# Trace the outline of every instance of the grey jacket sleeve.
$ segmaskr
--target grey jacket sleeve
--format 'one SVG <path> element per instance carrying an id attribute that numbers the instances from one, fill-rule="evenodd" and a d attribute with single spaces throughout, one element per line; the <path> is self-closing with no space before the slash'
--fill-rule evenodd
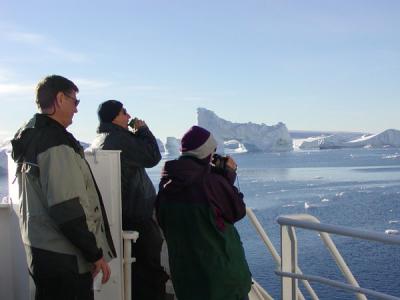
<path id="1" fill-rule="evenodd" d="M 46 205 L 48 209 L 48 213 L 63 234 L 69 239 L 72 244 L 78 248 L 89 262 L 94 262 L 102 257 L 102 250 L 98 248 L 94 234 L 88 230 L 85 211 L 81 203 L 80 198 L 86 192 L 85 181 L 77 161 L 81 157 L 71 148 L 64 145 L 54 147 L 50 148 L 45 152 L 38 155 L 38 162 L 40 170 L 40 180 L 43 192 L 47 201 Z"/>

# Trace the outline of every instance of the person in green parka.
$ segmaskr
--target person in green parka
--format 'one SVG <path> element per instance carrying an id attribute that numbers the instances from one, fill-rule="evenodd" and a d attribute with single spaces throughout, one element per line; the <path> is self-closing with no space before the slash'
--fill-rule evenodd
<path id="1" fill-rule="evenodd" d="M 176 160 L 167 161 L 163 169 L 156 202 L 157 216 L 168 246 L 170 268 L 174 289 L 179 300 L 240 300 L 247 299 L 251 286 L 251 276 L 240 237 L 233 223 L 243 218 L 246 212 L 242 194 L 234 185 L 236 174 L 236 162 L 228 156 L 223 168 L 210 165 L 211 158 L 217 147 L 217 143 L 210 132 L 200 126 L 193 126 L 186 132 L 181 141 L 181 149 L 182 155 Z"/>

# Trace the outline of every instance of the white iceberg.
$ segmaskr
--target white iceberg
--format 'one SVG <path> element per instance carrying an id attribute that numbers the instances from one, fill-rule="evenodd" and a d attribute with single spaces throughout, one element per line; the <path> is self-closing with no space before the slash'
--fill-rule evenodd
<path id="1" fill-rule="evenodd" d="M 397 235 L 399 234 L 399 230 L 391 229 L 387 229 L 386 231 L 385 229 L 385 234 L 393 235 Z"/>
<path id="2" fill-rule="evenodd" d="M 360 138 L 363 135 L 359 133 L 332 133 L 334 134 L 305 138 L 307 139 L 303 139 L 299 145 L 299 148 L 303 150 L 320 149 L 330 149 L 341 148 L 345 147 L 346 143 L 354 139 Z"/>
<path id="3" fill-rule="evenodd" d="M 12 151 L 11 139 L 7 139 L 0 143 L 0 175 L 5 175 L 7 174 L 8 166 L 8 160 L 7 153 Z"/>
<path id="4" fill-rule="evenodd" d="M 166 155 L 167 155 L 171 157 L 178 157 L 180 154 L 180 139 L 178 139 L 174 137 L 167 137 L 166 144 L 165 143 Z"/>
<path id="5" fill-rule="evenodd" d="M 247 150 L 246 148 L 243 144 L 236 140 L 227 140 L 229 141 L 224 141 L 224 153 L 228 154 L 237 153 L 243 153 L 247 152 Z"/>
<path id="6" fill-rule="evenodd" d="M 160 153 L 165 153 L 165 148 L 163 142 L 159 139 L 158 138 L 156 139 L 158 146 L 158 147 L 160 151 Z"/>
<path id="7" fill-rule="evenodd" d="M 211 131 L 217 140 L 220 150 L 223 146 L 225 141 L 231 140 L 233 139 L 239 141 L 250 152 L 258 151 L 275 152 L 289 151 L 293 150 L 292 139 L 290 136 L 285 124 L 281 123 L 272 126 L 268 126 L 264 124 L 246 123 L 234 123 L 220 118 L 213 112 L 204 108 L 198 108 L 198 125 Z"/>
<path id="8" fill-rule="evenodd" d="M 304 150 L 307 149 L 325 149 L 348 148 L 370 148 L 393 147 L 400 147 L 400 131 L 393 129 L 389 129 L 377 134 L 337 133 L 332 135 L 324 136 L 310 137 L 301 141 L 299 148 Z"/>
<path id="9" fill-rule="evenodd" d="M 386 146 L 393 147 L 400 147 L 400 130 L 392 129 L 388 129 L 378 134 L 369 135 L 363 136 L 357 139 L 350 141 L 345 145 L 348 147 L 364 147 L 368 146 L 373 147 L 382 147 Z"/>

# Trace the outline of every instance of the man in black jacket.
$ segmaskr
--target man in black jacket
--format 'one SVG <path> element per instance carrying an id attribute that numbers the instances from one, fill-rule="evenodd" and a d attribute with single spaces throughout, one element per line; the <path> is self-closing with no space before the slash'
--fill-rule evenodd
<path id="1" fill-rule="evenodd" d="M 152 300 L 165 299 L 165 282 L 168 277 L 160 264 L 160 258 L 162 239 L 159 228 L 153 219 L 154 202 L 156 196 L 155 189 L 145 170 L 155 166 L 162 158 L 155 138 L 143 120 L 136 120 L 132 132 L 129 128 L 128 124 L 131 117 L 121 103 L 116 100 L 108 100 L 99 105 L 98 112 L 100 124 L 97 130 L 98 134 L 91 147 L 95 149 L 112 150 L 121 150 L 121 174 L 122 196 L 122 222 L 123 230 L 134 230 L 139 232 L 137 243 L 133 245 L 133 255 L 137 258 L 134 265 L 132 279 L 134 300 L 150 299 Z"/>

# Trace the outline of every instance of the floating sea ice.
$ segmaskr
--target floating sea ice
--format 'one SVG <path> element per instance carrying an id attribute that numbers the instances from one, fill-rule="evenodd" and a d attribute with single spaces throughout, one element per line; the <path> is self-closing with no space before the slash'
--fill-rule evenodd
<path id="1" fill-rule="evenodd" d="M 330 200 L 326 198 L 325 198 L 320 201 L 322 202 L 329 202 Z"/>
<path id="2" fill-rule="evenodd" d="M 382 159 L 400 159 L 400 155 L 397 153 L 393 154 L 395 155 L 391 155 L 383 156 Z"/>
<path id="3" fill-rule="evenodd" d="M 316 176 L 311 179 L 323 179 L 323 177 L 321 176 Z"/>
<path id="4" fill-rule="evenodd" d="M 389 220 L 388 224 L 389 223 L 390 224 L 399 223 L 400 221 L 400 220 Z"/>
<path id="5" fill-rule="evenodd" d="M 286 204 L 281 207 L 293 207 L 296 205 L 294 204 Z"/>
<path id="6" fill-rule="evenodd" d="M 310 208 L 310 204 L 308 202 L 304 202 L 304 206 L 306 210 L 307 209 Z"/>
<path id="7" fill-rule="evenodd" d="M 337 198 L 338 197 L 342 197 L 343 196 L 345 192 L 338 192 L 340 193 L 336 193 Z"/>
<path id="8" fill-rule="evenodd" d="M 397 235 L 399 234 L 399 230 L 390 229 L 386 229 L 388 230 L 385 230 L 385 234 L 393 235 Z"/>

